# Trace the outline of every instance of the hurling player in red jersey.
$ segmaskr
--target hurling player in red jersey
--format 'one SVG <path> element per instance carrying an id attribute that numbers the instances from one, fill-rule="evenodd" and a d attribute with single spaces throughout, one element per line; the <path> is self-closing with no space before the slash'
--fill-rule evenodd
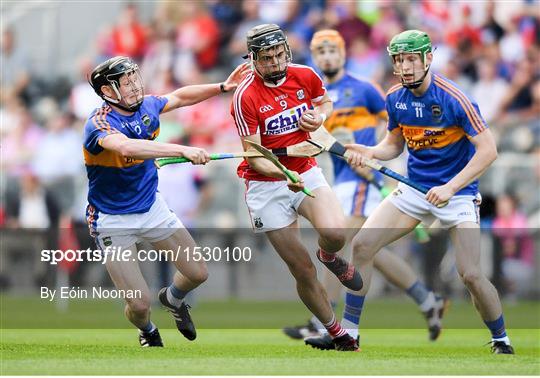
<path id="1" fill-rule="evenodd" d="M 297 176 L 299 182 L 294 184 L 270 162 L 263 158 L 248 158 L 238 166 L 238 175 L 246 181 L 246 200 L 255 232 L 265 232 L 276 251 L 288 266 L 296 281 L 298 294 L 308 308 L 323 324 L 333 338 L 336 349 L 343 351 L 358 351 L 357 342 L 342 329 L 330 306 L 325 289 L 317 279 L 316 271 L 308 251 L 301 242 L 298 221 L 299 214 L 305 217 L 319 233 L 319 249 L 316 255 L 325 266 L 335 274 L 346 287 L 356 290 L 362 287 L 362 279 L 354 267 L 336 254 L 345 244 L 345 218 L 339 202 L 327 183 L 313 158 L 281 157 L 280 161 Z M 231 111 L 244 146 L 247 150 L 246 140 L 257 142 L 268 148 L 280 148 L 300 143 L 309 138 L 309 132 L 318 129 L 332 112 L 332 104 L 321 79 L 311 68 L 291 63 L 291 52 L 283 31 L 275 24 L 257 25 L 247 33 L 248 56 L 253 66 L 253 73 L 246 77 L 235 92 Z M 301 192 L 304 185 L 314 191 L 316 198 L 310 198 Z"/>

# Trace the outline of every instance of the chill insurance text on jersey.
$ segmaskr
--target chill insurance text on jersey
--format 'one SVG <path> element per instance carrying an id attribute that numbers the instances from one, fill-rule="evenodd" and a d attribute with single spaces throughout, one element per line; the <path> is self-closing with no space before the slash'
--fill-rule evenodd
<path id="1" fill-rule="evenodd" d="M 321 100 L 326 92 L 324 85 L 321 79 L 312 68 L 302 65 L 290 64 L 285 78 L 276 85 L 265 82 L 255 73 L 248 76 L 239 87 L 234 96 L 231 112 L 233 116 L 240 136 L 247 136 L 259 133 L 261 137 L 261 144 L 269 149 L 290 146 L 304 141 L 309 138 L 309 133 L 299 130 L 298 123 L 303 113 Z M 302 173 L 316 165 L 315 159 L 309 158 L 280 157 L 280 161 L 289 169 Z M 238 168 L 238 175 L 243 178 L 261 181 L 273 181 L 277 179 L 264 176 L 250 168 L 247 162 L 243 162 Z"/>

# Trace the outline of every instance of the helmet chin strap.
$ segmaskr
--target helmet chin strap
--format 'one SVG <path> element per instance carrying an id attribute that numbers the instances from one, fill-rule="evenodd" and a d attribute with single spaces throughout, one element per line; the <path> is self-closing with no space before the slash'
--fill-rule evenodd
<path id="1" fill-rule="evenodd" d="M 283 79 L 286 75 L 288 66 L 288 62 L 284 62 L 284 70 L 276 72 L 276 73 L 262 75 L 258 70 L 256 70 L 259 75 L 263 78 L 263 80 L 271 82 L 275 85 L 277 85 L 279 81 Z M 278 64 L 280 69 L 281 64 Z"/>
<path id="2" fill-rule="evenodd" d="M 275 85 L 277 85 L 277 84 L 285 75 L 284 76 L 275 78 L 274 75 L 268 75 L 270 74 L 264 75 L 257 69 L 255 65 L 252 66 L 254 66 L 254 70 L 257 75 L 265 81 L 270 82 L 271 82 Z"/>
<path id="3" fill-rule="evenodd" d="M 135 104 L 130 106 L 126 106 L 121 104 L 122 99 L 122 95 L 120 94 L 119 90 L 114 82 L 110 84 L 116 94 L 118 99 L 114 99 L 108 96 L 103 96 L 106 102 L 119 108 L 127 112 L 135 112 L 139 110 L 143 102 L 144 96 Z M 144 87 L 142 90 L 144 91 Z"/>
<path id="4" fill-rule="evenodd" d="M 139 110 L 141 106 L 143 101 L 141 100 L 136 104 L 130 107 L 123 106 L 120 102 L 112 104 L 115 106 L 125 111 L 130 112 L 135 112 Z"/>
<path id="5" fill-rule="evenodd" d="M 429 65 L 424 71 L 424 72 L 421 78 L 418 80 L 411 83 L 406 83 L 404 80 L 403 74 L 400 74 L 402 86 L 409 89 L 415 89 L 421 86 L 428 73 L 429 69 Z"/>
<path id="6" fill-rule="evenodd" d="M 394 74 L 400 76 L 400 80 L 402 84 L 403 87 L 410 89 L 415 89 L 421 86 L 427 75 L 429 71 L 430 65 L 426 65 L 426 54 L 423 54 L 423 56 L 421 56 L 423 67 L 423 73 L 420 79 L 417 80 L 411 83 L 407 83 L 404 78 L 403 69 L 399 71 L 394 70 Z M 413 66 L 413 75 L 420 71 L 418 71 L 414 70 L 414 64 Z M 400 56 L 402 56 L 402 53 L 400 53 Z M 395 62 L 395 57 L 394 59 L 394 64 Z M 401 60 L 403 60 L 402 57 Z"/>
<path id="7" fill-rule="evenodd" d="M 274 74 L 270 74 L 263 76 L 264 80 L 269 81 L 270 81 L 275 85 L 277 85 L 279 81 L 283 79 L 286 75 L 286 71 L 282 71 Z"/>

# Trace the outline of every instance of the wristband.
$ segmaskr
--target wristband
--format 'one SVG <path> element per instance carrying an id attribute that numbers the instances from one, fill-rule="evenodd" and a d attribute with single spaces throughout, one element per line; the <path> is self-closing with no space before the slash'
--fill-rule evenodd
<path id="1" fill-rule="evenodd" d="M 323 125 L 326 120 L 327 119 L 327 115 L 324 113 L 319 113 L 319 114 L 322 119 L 321 125 L 322 123 Z"/>
<path id="2" fill-rule="evenodd" d="M 229 92 L 225 90 L 224 83 L 222 83 L 224 82 L 220 83 L 220 90 L 222 93 L 226 93 Z"/>

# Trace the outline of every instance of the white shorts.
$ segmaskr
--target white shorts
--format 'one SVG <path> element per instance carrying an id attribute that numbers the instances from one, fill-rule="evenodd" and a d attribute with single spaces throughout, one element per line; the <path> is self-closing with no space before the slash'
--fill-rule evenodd
<path id="1" fill-rule="evenodd" d="M 128 214 L 120 215 L 107 214 L 100 212 L 93 212 L 90 204 L 88 212 L 88 223 L 91 235 L 95 238 L 98 248 L 104 250 L 108 247 L 117 247 L 128 248 L 138 242 L 146 241 L 151 242 L 155 242 L 163 240 L 169 237 L 179 228 L 184 228 L 184 226 L 178 218 L 168 207 L 161 194 L 157 192 L 155 201 L 147 213 Z"/>
<path id="2" fill-rule="evenodd" d="M 438 208 L 427 201 L 424 194 L 400 182 L 397 187 L 389 197 L 390 201 L 401 211 L 410 216 L 421 221 L 427 225 L 431 225 L 435 219 L 439 220 L 443 228 L 450 228 L 465 222 L 473 222 L 478 224 L 480 219 L 479 212 L 479 208 L 481 201 L 481 196 L 479 192 L 476 196 L 470 195 L 459 195 L 452 197 L 447 205 L 442 208 Z"/>
<path id="3" fill-rule="evenodd" d="M 346 216 L 368 217 L 378 205 L 381 201 L 382 197 L 379 191 L 375 186 L 364 181 L 348 181 L 333 186 L 333 189 L 343 209 Z"/>
<path id="4" fill-rule="evenodd" d="M 303 192 L 294 192 L 288 189 L 286 181 L 263 181 L 245 180 L 246 188 L 246 200 L 253 228 L 256 233 L 269 231 L 283 228 L 294 222 L 298 217 L 297 211 L 301 203 L 306 196 Z M 301 174 L 304 181 L 304 185 L 312 191 L 320 187 L 329 186 L 322 173 L 320 167 L 314 167 Z"/>

